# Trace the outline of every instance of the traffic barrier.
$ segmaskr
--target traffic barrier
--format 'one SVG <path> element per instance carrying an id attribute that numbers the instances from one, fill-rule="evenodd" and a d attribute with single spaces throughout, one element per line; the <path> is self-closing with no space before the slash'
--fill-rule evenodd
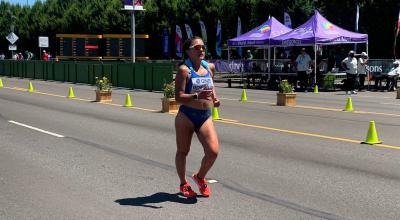
<path id="1" fill-rule="evenodd" d="M 69 87 L 68 95 L 67 98 L 75 98 L 74 91 L 73 93 L 73 88 L 71 87 Z"/>
<path id="2" fill-rule="evenodd" d="M 218 108 L 214 107 L 212 109 L 212 120 L 221 120 L 220 116 L 219 118 Z"/>
<path id="3" fill-rule="evenodd" d="M 351 97 L 348 97 L 347 100 L 346 106 L 344 110 L 345 111 L 350 111 L 348 112 L 354 111 L 352 103 L 352 101 Z"/>
<path id="4" fill-rule="evenodd" d="M 126 94 L 125 103 L 124 107 L 132 107 L 133 106 L 131 101 L 130 94 Z"/>
<path id="5" fill-rule="evenodd" d="M 368 144 L 378 144 L 382 143 L 379 139 L 377 133 L 374 121 L 370 121 L 369 128 L 367 134 L 366 140 L 363 142 L 361 143 Z"/>
<path id="6" fill-rule="evenodd" d="M 3 88 L 3 83 L 1 77 L 0 80 L 0 88 Z"/>

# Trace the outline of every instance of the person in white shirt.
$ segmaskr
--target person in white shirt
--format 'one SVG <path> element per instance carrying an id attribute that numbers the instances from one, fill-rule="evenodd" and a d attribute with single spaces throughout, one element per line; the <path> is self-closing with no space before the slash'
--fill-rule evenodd
<path id="1" fill-rule="evenodd" d="M 359 79 L 359 91 L 363 90 L 365 86 L 365 80 L 367 73 L 368 55 L 366 52 L 362 52 L 361 55 L 358 60 L 358 66 L 357 71 Z"/>
<path id="2" fill-rule="evenodd" d="M 341 64 L 344 70 L 345 68 L 347 78 L 346 81 L 346 94 L 357 94 L 356 90 L 355 92 L 355 87 L 357 76 L 357 60 L 355 57 L 355 52 L 351 50 L 348 54 L 348 58 L 347 56 L 341 63 Z"/>
<path id="3" fill-rule="evenodd" d="M 304 48 L 301 49 L 301 54 L 297 57 L 296 62 L 297 76 L 299 81 L 300 87 L 300 89 L 305 91 L 306 92 L 307 92 L 309 77 L 307 73 L 307 72 L 310 67 L 312 59 L 310 57 L 306 52 L 306 49 Z"/>
<path id="4" fill-rule="evenodd" d="M 394 65 L 392 69 L 391 69 L 387 75 L 387 81 L 386 86 L 388 91 L 392 91 L 396 90 L 397 82 L 397 80 L 400 75 L 400 61 L 398 60 L 397 60 L 392 64 Z"/>

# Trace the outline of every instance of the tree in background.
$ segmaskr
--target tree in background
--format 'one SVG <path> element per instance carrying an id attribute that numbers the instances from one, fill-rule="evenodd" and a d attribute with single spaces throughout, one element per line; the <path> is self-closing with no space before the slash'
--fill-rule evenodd
<path id="1" fill-rule="evenodd" d="M 279 21 L 283 21 L 283 11 L 288 12 L 291 16 L 294 28 L 299 26 L 313 15 L 314 9 L 318 9 L 328 20 L 346 29 L 354 31 L 356 11 L 356 4 L 360 4 L 360 11 L 359 32 L 369 34 L 369 54 L 375 58 L 392 58 L 394 30 L 398 15 L 399 5 L 398 0 L 358 0 L 354 1 L 342 0 L 207 0 L 201 1 L 185 0 L 146 0 L 144 5 L 145 11 L 136 14 L 136 33 L 145 33 L 150 35 L 147 54 L 153 59 L 162 58 L 162 39 L 161 35 L 163 28 L 167 27 L 171 36 L 171 48 L 173 48 L 173 38 L 176 24 L 182 27 L 185 22 L 190 25 L 195 35 L 202 35 L 198 23 L 201 19 L 207 27 L 209 52 L 215 51 L 215 39 L 217 20 L 221 20 L 223 41 L 225 45 L 227 40 L 236 36 L 236 27 L 237 17 L 241 17 L 243 33 L 248 31 L 266 21 L 269 15 L 276 17 Z M 56 54 L 56 33 L 93 34 L 103 34 L 107 33 L 124 34 L 130 34 L 130 13 L 121 10 L 122 6 L 122 0 L 48 0 L 43 2 L 37 1 L 31 6 L 12 5 L 4 1 L 0 2 L 0 32 L 0 51 L 7 51 L 9 42 L 4 38 L 10 33 L 12 23 L 15 27 L 14 31 L 20 38 L 17 43 L 19 50 L 38 51 L 38 36 L 49 36 L 51 53 Z"/>

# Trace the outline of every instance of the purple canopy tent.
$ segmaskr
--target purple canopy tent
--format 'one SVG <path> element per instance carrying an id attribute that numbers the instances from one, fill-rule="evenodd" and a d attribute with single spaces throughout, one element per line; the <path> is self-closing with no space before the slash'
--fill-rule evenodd
<path id="1" fill-rule="evenodd" d="M 287 27 L 281 23 L 273 17 L 269 19 L 261 25 L 244 34 L 232 39 L 228 40 L 228 61 L 230 58 L 230 47 L 264 47 L 262 48 L 268 47 L 268 66 L 270 66 L 270 42 L 271 38 L 276 37 L 291 31 L 292 29 Z M 265 52 L 264 54 L 264 60 L 265 58 Z"/>
<path id="2" fill-rule="evenodd" d="M 242 35 L 232 39 L 228 40 L 228 46 L 233 47 L 257 47 L 270 46 L 270 39 L 281 35 L 289 32 L 293 30 L 285 26 L 273 17 L 272 17 L 261 25 Z"/>
<path id="3" fill-rule="evenodd" d="M 272 38 L 270 42 L 272 47 L 304 46 L 314 46 L 314 52 L 316 58 L 316 49 L 317 45 L 326 45 L 343 44 L 366 43 L 367 52 L 368 54 L 368 35 L 348 31 L 341 28 L 335 25 L 330 22 L 325 18 L 315 9 L 315 14 L 306 22 L 302 25 L 295 29 L 285 34 Z M 316 60 L 315 58 L 314 79 L 314 83 L 316 83 Z"/>

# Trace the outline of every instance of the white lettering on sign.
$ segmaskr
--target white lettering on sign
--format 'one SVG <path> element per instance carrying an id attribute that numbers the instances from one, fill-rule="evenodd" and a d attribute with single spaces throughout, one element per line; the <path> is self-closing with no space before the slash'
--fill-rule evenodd
<path id="1" fill-rule="evenodd" d="M 383 72 L 383 66 L 381 65 L 379 66 L 368 66 L 366 67 L 369 72 L 375 72 L 379 73 Z"/>

